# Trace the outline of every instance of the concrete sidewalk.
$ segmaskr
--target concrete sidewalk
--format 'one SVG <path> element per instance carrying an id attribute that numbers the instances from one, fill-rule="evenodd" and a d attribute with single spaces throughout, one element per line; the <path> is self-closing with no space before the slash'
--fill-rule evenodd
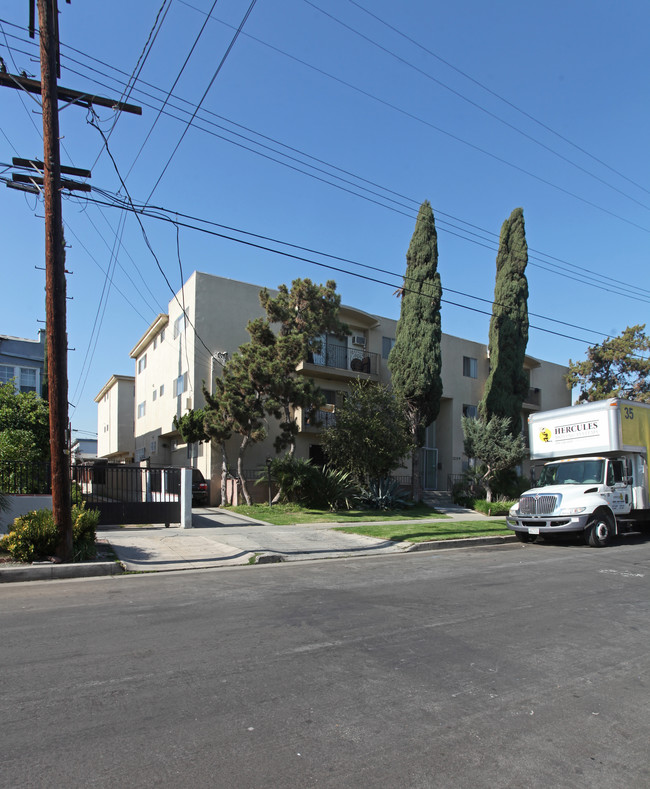
<path id="1" fill-rule="evenodd" d="M 193 509 L 193 529 L 166 528 L 162 525 L 114 527 L 98 527 L 97 542 L 115 553 L 126 572 L 152 572 L 206 568 L 278 561 L 296 561 L 323 558 L 340 558 L 360 556 L 374 556 L 469 545 L 511 542 L 514 537 L 494 537 L 421 543 L 397 542 L 335 531 L 332 522 L 276 526 L 225 510 L 210 507 Z M 45 567 L 0 568 L 0 582 L 14 580 L 28 580 L 31 572 L 36 580 L 102 574 L 95 563 L 72 565 L 47 565 L 51 574 L 47 575 Z M 450 520 L 490 520 L 485 515 L 453 506 L 445 512 Z M 413 520 L 407 518 L 392 524 L 412 523 L 415 529 L 424 524 L 439 521 L 439 519 Z M 119 568 L 113 563 L 112 572 Z"/>

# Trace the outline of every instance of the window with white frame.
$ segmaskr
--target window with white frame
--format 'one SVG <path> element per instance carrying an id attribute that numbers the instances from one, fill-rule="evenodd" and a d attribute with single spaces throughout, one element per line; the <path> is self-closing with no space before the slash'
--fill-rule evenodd
<path id="1" fill-rule="evenodd" d="M 146 352 L 138 361 L 138 373 L 140 373 L 146 368 L 147 358 Z"/>
<path id="2" fill-rule="evenodd" d="M 0 383 L 5 384 L 14 379 L 15 375 L 15 370 L 13 366 L 5 365 L 0 365 Z"/>
<path id="3" fill-rule="evenodd" d="M 137 417 L 140 418 L 144 417 L 146 412 L 146 401 L 144 401 L 139 404 L 138 403 L 137 413 Z"/>
<path id="4" fill-rule="evenodd" d="M 476 379 L 478 376 L 478 360 L 475 358 L 463 356 L 463 376 L 472 378 Z"/>
<path id="5" fill-rule="evenodd" d="M 155 437 L 151 439 L 150 446 L 150 451 L 153 455 L 153 453 L 157 453 L 157 438 Z"/>
<path id="6" fill-rule="evenodd" d="M 182 394 L 187 391 L 188 385 L 188 376 L 187 372 L 182 374 L 174 380 L 174 395 L 178 396 Z"/>
<path id="7" fill-rule="evenodd" d="M 159 336 L 159 340 L 161 344 L 164 342 L 165 336 L 165 329 L 163 328 L 160 332 Z"/>
<path id="8" fill-rule="evenodd" d="M 157 397 L 157 389 L 154 389 L 152 395 L 152 400 L 155 401 L 156 401 Z"/>
<path id="9" fill-rule="evenodd" d="M 164 388 L 165 390 L 164 384 L 162 384 L 159 389 L 159 395 L 161 398 L 164 394 Z"/>
<path id="10" fill-rule="evenodd" d="M 153 349 L 155 350 L 157 347 L 158 341 L 158 337 L 156 336 L 153 341 Z"/>
<path id="11" fill-rule="evenodd" d="M 36 391 L 37 385 L 37 370 L 34 368 L 26 368 L 20 367 L 20 391 L 23 392 Z"/>
<path id="12" fill-rule="evenodd" d="M 12 365 L 0 365 L 0 384 L 5 384 L 13 380 L 16 391 L 25 392 L 38 391 L 38 384 L 39 372 L 36 368 L 22 367 L 15 367 Z"/>

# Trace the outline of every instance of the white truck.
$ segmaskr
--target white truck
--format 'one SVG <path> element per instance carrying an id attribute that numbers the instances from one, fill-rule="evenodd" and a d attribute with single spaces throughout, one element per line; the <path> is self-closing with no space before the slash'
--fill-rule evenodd
<path id="1" fill-rule="evenodd" d="M 616 398 L 532 414 L 529 418 L 529 429 L 531 460 L 546 460 L 534 488 L 525 492 L 508 514 L 507 523 L 521 542 L 532 542 L 539 536 L 574 532 L 582 534 L 588 544 L 594 547 L 604 547 L 613 536 L 629 531 L 647 530 L 650 526 L 650 512 L 648 478 L 648 456 L 650 445 L 650 405 Z"/>

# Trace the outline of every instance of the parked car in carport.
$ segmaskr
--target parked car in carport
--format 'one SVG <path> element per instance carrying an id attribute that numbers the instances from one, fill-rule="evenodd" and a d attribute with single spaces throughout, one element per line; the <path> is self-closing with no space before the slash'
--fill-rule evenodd
<path id="1" fill-rule="evenodd" d="M 209 496 L 209 486 L 202 473 L 199 469 L 192 469 L 192 505 L 204 506 L 208 504 Z"/>

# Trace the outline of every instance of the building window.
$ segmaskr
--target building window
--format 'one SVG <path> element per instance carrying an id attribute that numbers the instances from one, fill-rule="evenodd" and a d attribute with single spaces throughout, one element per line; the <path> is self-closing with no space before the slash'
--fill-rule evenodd
<path id="1" fill-rule="evenodd" d="M 390 353 L 395 344 L 395 338 L 386 337 L 382 337 L 382 358 L 387 360 Z"/>
<path id="2" fill-rule="evenodd" d="M 150 451 L 153 455 L 153 453 L 157 453 L 157 439 L 153 438 L 150 443 Z"/>
<path id="3" fill-rule="evenodd" d="M 153 390 L 152 399 L 154 401 L 156 401 L 157 397 L 157 389 L 155 389 Z"/>
<path id="4" fill-rule="evenodd" d="M 15 375 L 14 367 L 6 365 L 0 365 L 0 383 L 5 384 L 12 380 Z"/>
<path id="5" fill-rule="evenodd" d="M 146 367 L 147 357 L 145 353 L 138 361 L 138 373 L 141 373 Z"/>
<path id="6" fill-rule="evenodd" d="M 20 368 L 20 391 L 23 392 L 36 391 L 37 377 L 37 370 L 34 368 Z"/>
<path id="7" fill-rule="evenodd" d="M 186 318 L 187 314 L 187 310 L 182 314 L 174 321 L 173 330 L 173 337 L 174 339 L 184 332 L 185 328 Z"/>
<path id="8" fill-rule="evenodd" d="M 145 448 L 143 447 L 144 448 L 139 448 L 135 450 L 134 457 L 135 462 L 140 462 L 144 460 L 145 458 Z"/>
<path id="9" fill-rule="evenodd" d="M 174 395 L 178 396 L 187 391 L 188 385 L 188 374 L 184 373 L 174 380 Z"/>
<path id="10" fill-rule="evenodd" d="M 159 396 L 162 397 L 164 394 L 164 384 L 160 386 L 159 392 Z"/>
<path id="11" fill-rule="evenodd" d="M 140 418 L 144 417 L 146 412 L 146 401 L 142 401 L 138 406 L 137 413 L 137 417 Z"/>
<path id="12" fill-rule="evenodd" d="M 187 443 L 187 459 L 191 460 L 199 458 L 203 456 L 203 445 L 200 441 L 195 443 Z"/>
<path id="13" fill-rule="evenodd" d="M 161 345 L 163 341 L 164 343 L 165 335 L 165 329 L 162 329 L 159 335 L 159 338 Z"/>
<path id="14" fill-rule="evenodd" d="M 155 337 L 153 341 L 153 349 L 155 350 L 157 347 L 158 341 L 158 337 Z"/>
<path id="15" fill-rule="evenodd" d="M 478 376 L 478 360 L 475 358 L 463 356 L 463 376 L 472 378 L 476 379 Z"/>
<path id="16" fill-rule="evenodd" d="M 16 390 L 24 393 L 32 391 L 37 392 L 37 368 L 16 367 L 9 365 L 0 365 L 0 384 L 5 384 L 13 381 Z"/>
<path id="17" fill-rule="evenodd" d="M 476 405 L 472 405 L 464 404 L 462 412 L 464 417 L 474 419 L 478 418 L 478 408 Z"/>

